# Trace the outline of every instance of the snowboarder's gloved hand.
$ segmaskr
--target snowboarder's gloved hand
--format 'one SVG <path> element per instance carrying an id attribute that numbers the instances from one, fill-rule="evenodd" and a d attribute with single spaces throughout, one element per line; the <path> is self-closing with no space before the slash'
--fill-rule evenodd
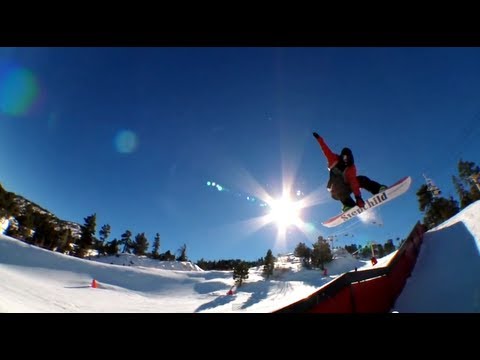
<path id="1" fill-rule="evenodd" d="M 356 200 L 356 205 L 361 208 L 364 208 L 365 204 L 364 201 L 361 196 L 355 196 Z"/>
<path id="2" fill-rule="evenodd" d="M 321 137 L 317 134 L 319 133 L 313 132 L 313 136 L 317 139 Z"/>

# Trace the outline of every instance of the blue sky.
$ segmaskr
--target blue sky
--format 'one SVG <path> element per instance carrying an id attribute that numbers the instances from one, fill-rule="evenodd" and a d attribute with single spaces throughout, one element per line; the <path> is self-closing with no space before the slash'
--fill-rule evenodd
<path id="1" fill-rule="evenodd" d="M 135 235 L 144 231 L 151 244 L 157 231 L 161 237 L 161 251 L 176 251 L 186 243 L 188 257 L 193 261 L 237 258 L 254 260 L 265 255 L 268 249 L 278 252 L 290 251 L 300 242 L 311 244 L 319 236 L 335 236 L 338 244 L 365 243 L 406 237 L 416 222 L 422 219 L 415 193 L 424 182 L 424 172 L 440 187 L 444 196 L 456 196 L 451 179 L 460 158 L 479 164 L 478 152 L 480 105 L 480 48 L 287 48 L 264 47 L 216 48 L 100 48 L 0 48 L 0 130 L 3 135 L 0 145 L 0 181 L 7 190 L 23 195 L 64 219 L 83 223 L 85 216 L 97 213 L 97 231 L 106 222 L 113 228 L 110 240 L 128 229 Z M 338 152 L 346 145 L 354 151 L 358 172 L 388 185 L 407 175 L 413 176 L 412 186 L 407 194 L 376 210 L 378 224 L 364 224 L 356 220 L 334 229 L 326 229 L 319 223 L 338 213 L 342 205 L 330 198 L 325 188 L 328 177 L 325 158 L 312 135 L 313 130 L 321 134 L 333 150 Z M 299 199 L 315 193 L 316 205 L 303 209 L 300 216 L 307 226 L 302 231 L 290 226 L 285 240 L 277 240 L 277 226 L 272 223 L 256 229 L 252 221 L 268 212 L 257 189 L 263 188 L 273 197 L 280 196 L 284 178 L 294 179 L 292 191 Z M 208 180 L 221 184 L 223 191 L 207 184 Z"/>

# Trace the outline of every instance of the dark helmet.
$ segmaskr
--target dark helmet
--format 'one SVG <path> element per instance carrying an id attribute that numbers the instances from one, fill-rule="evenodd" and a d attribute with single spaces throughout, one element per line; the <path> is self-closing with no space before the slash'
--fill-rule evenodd
<path id="1" fill-rule="evenodd" d="M 345 147 L 346 148 L 343 148 L 340 155 L 341 159 L 345 164 L 346 166 L 350 166 L 354 164 L 354 157 L 352 152 L 349 148 Z"/>

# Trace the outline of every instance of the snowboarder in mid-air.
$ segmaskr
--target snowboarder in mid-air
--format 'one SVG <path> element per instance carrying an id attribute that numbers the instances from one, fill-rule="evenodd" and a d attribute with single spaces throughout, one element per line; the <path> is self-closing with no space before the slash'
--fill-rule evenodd
<path id="1" fill-rule="evenodd" d="M 327 160 L 330 175 L 327 187 L 331 194 L 332 198 L 342 202 L 343 206 L 342 211 L 344 212 L 352 208 L 357 205 L 361 208 L 365 208 L 365 203 L 361 196 L 360 187 L 375 195 L 387 189 L 387 186 L 381 184 L 365 176 L 359 175 L 358 177 L 352 151 L 346 147 L 342 149 L 340 155 L 332 152 L 323 139 L 319 134 L 313 131 L 313 135 L 318 142 Z M 356 201 L 352 199 L 351 194 L 353 191 Z"/>

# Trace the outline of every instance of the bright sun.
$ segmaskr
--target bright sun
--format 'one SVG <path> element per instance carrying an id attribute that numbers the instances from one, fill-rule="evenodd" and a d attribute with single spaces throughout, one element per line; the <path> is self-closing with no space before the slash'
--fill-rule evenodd
<path id="1" fill-rule="evenodd" d="M 296 236 L 296 230 L 301 231 L 308 239 L 313 238 L 318 231 L 313 223 L 302 221 L 302 210 L 324 202 L 326 198 L 323 187 L 317 189 L 306 195 L 298 189 L 294 192 L 293 188 L 295 171 L 286 162 L 284 165 L 284 174 L 282 177 L 282 192 L 275 198 L 251 176 L 248 172 L 241 168 L 237 174 L 237 178 L 248 190 L 256 199 L 260 200 L 260 206 L 266 211 L 262 215 L 249 219 L 240 222 L 242 230 L 249 234 L 269 225 L 275 225 L 277 232 L 275 246 L 284 249 L 288 248 L 287 239 L 287 235 Z"/>
<path id="2" fill-rule="evenodd" d="M 269 214 L 269 221 L 275 222 L 279 228 L 283 228 L 284 229 L 291 225 L 297 225 L 301 222 L 300 215 L 300 211 L 301 207 L 299 203 L 291 200 L 289 196 L 285 195 L 281 198 L 272 200 L 269 205 L 271 210 Z"/>

